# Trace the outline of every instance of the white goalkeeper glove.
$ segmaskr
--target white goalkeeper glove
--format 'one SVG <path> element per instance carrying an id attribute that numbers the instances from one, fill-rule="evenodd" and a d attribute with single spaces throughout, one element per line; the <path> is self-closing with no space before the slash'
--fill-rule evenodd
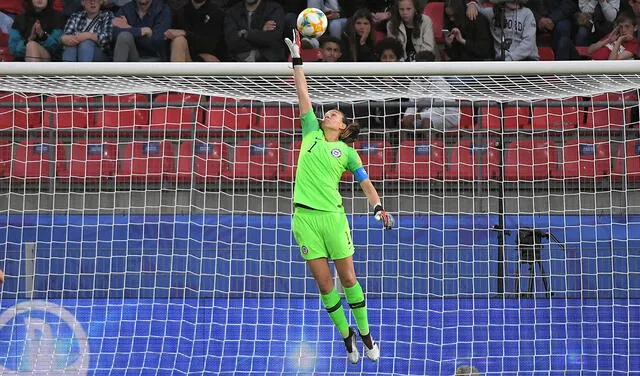
<path id="1" fill-rule="evenodd" d="M 377 220 L 382 222 L 384 230 L 385 229 L 392 229 L 394 225 L 395 222 L 393 216 L 385 211 L 382 206 L 382 205 L 379 204 L 375 206 L 374 211 L 374 218 Z"/>
<path id="2" fill-rule="evenodd" d="M 300 53 L 301 45 L 299 33 L 295 28 L 293 31 L 293 39 L 285 38 L 285 42 L 290 51 L 294 68 L 297 65 L 302 65 L 302 61 Z"/>

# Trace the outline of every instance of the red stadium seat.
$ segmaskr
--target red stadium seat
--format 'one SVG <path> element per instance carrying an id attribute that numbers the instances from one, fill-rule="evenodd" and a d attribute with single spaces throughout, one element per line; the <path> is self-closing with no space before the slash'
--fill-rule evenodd
<path id="1" fill-rule="evenodd" d="M 629 93 L 608 93 L 595 96 L 592 99 L 592 106 L 588 107 L 586 113 L 586 123 L 583 127 L 590 128 L 619 128 L 624 127 L 627 123 L 631 121 L 631 106 L 635 101 L 637 106 L 637 96 L 635 92 Z M 612 104 L 607 105 L 613 102 L 623 102 L 622 106 Z M 598 102 L 603 103 L 608 104 L 598 104 Z"/>
<path id="2" fill-rule="evenodd" d="M 624 150 L 624 160 L 626 164 L 626 176 L 628 180 L 635 181 L 640 181 L 640 140 L 636 139 L 627 141 Z M 618 168 L 618 171 L 623 171 L 622 168 Z"/>
<path id="3" fill-rule="evenodd" d="M 574 97 L 570 99 L 561 101 L 545 100 L 533 106 L 533 119 L 532 123 L 533 129 L 541 130 L 552 129 L 568 129 L 575 128 L 582 123 L 577 103 L 578 99 Z"/>
<path id="4" fill-rule="evenodd" d="M 577 46 L 575 47 L 579 55 L 586 57 L 591 57 L 590 53 L 588 52 L 589 46 Z"/>
<path id="5" fill-rule="evenodd" d="M 170 131 L 187 130 L 191 130 L 200 118 L 202 111 L 200 107 L 200 95 L 194 94 L 176 93 L 160 94 L 153 100 L 151 112 L 151 119 L 149 127 L 153 130 L 166 130 Z"/>
<path id="6" fill-rule="evenodd" d="M 460 116 L 459 125 L 460 129 L 474 129 L 474 117 L 475 111 L 473 107 L 469 105 L 470 106 L 465 106 L 461 104 L 460 109 Z"/>
<path id="7" fill-rule="evenodd" d="M 276 140 L 269 140 L 265 141 L 261 140 L 245 140 L 239 142 L 233 149 L 234 158 L 227 176 L 232 179 L 239 179 L 244 180 L 248 179 L 265 180 L 276 180 L 279 167 L 279 146 Z"/>
<path id="8" fill-rule="evenodd" d="M 89 182 L 106 181 L 114 177 L 116 171 L 117 149 L 117 145 L 113 143 L 107 143 L 101 139 L 75 142 L 70 146 L 68 157 L 64 159 L 64 163 L 58 163 L 57 177 L 67 179 L 73 182 Z"/>
<path id="9" fill-rule="evenodd" d="M 444 170 L 444 152 L 443 143 L 439 141 L 402 141 L 399 147 L 397 165 L 398 176 L 400 179 L 417 180 L 442 179 Z"/>
<path id="10" fill-rule="evenodd" d="M 593 140 L 586 141 L 572 140 L 568 140 L 562 148 L 563 159 L 556 172 L 552 171 L 552 176 L 564 179 L 582 179 L 605 178 L 611 173 L 611 163 L 610 146 L 608 140 L 597 140 L 594 144 Z"/>
<path id="11" fill-rule="evenodd" d="M 46 127 L 62 129 L 83 128 L 95 127 L 95 110 L 89 107 L 94 100 L 90 97 L 74 95 L 55 95 L 47 98 L 43 116 L 44 126 Z"/>
<path id="12" fill-rule="evenodd" d="M 12 145 L 9 141 L 5 140 L 0 140 L 0 178 L 3 178 L 9 176 L 12 157 Z"/>
<path id="13" fill-rule="evenodd" d="M 116 177 L 117 181 L 126 182 L 130 181 L 135 182 L 159 182 L 163 180 L 168 180 L 173 181 L 176 177 L 175 162 L 173 146 L 169 141 L 149 141 L 142 142 L 138 141 L 125 145 L 121 158 L 118 162 Z"/>
<path id="14" fill-rule="evenodd" d="M 283 164 L 279 174 L 280 179 L 286 181 L 293 181 L 295 177 L 296 169 L 301 145 L 301 141 L 296 141 L 289 147 L 285 148 L 281 146 L 281 161 L 283 161 Z"/>
<path id="15" fill-rule="evenodd" d="M 436 43 L 444 43 L 444 36 L 442 31 L 444 23 L 444 18 L 445 2 L 428 2 L 423 9 L 423 14 L 427 15 L 432 20 L 434 36 Z"/>
<path id="16" fill-rule="evenodd" d="M 513 130 L 523 128 L 530 127 L 529 116 L 529 107 L 517 107 L 505 106 L 501 112 L 499 105 L 493 105 L 486 108 L 486 107 L 482 109 L 484 114 L 483 121 L 484 128 L 500 130 L 501 128 L 501 118 L 505 130 Z"/>
<path id="17" fill-rule="evenodd" d="M 445 157 L 445 164 L 446 168 L 445 175 L 445 180 L 485 180 L 498 177 L 500 173 L 500 153 L 498 149 L 485 143 L 474 143 L 470 141 L 462 141 L 452 149 L 450 157 Z"/>
<path id="18" fill-rule="evenodd" d="M 504 174 L 504 179 L 512 181 L 525 180 L 525 181 L 542 180 L 549 178 L 551 169 L 557 168 L 557 150 L 554 146 L 554 142 L 548 142 L 544 140 L 519 140 L 508 144 L 505 151 Z"/>
<path id="19" fill-rule="evenodd" d="M 198 140 L 194 141 L 185 141 L 180 146 L 178 158 L 178 181 L 185 182 L 190 181 L 193 179 L 197 182 L 216 181 L 220 180 L 222 176 L 228 172 L 228 145 L 220 141 L 206 142 Z"/>
<path id="20" fill-rule="evenodd" d="M 24 95 L 12 93 L 0 93 L 0 129 L 10 129 L 14 127 L 23 129 L 32 128 L 38 128 L 42 126 L 42 105 L 35 103 L 41 101 L 42 97 L 38 95 Z"/>
<path id="21" fill-rule="evenodd" d="M 376 30 L 375 29 L 374 36 L 374 42 L 376 43 L 386 38 L 387 38 L 387 36 L 386 31 Z"/>
<path id="22" fill-rule="evenodd" d="M 540 61 L 553 61 L 555 60 L 555 56 L 554 52 L 552 48 L 547 46 L 538 46 L 538 51 L 540 59 Z"/>
<path id="23" fill-rule="evenodd" d="M 211 97 L 211 104 L 207 109 L 204 125 L 210 128 L 228 128 L 232 130 L 250 130 L 256 123 L 256 115 L 251 101 L 237 101 L 231 98 L 217 97 Z"/>
<path id="24" fill-rule="evenodd" d="M 385 141 L 356 141 L 353 146 L 358 153 L 362 161 L 364 167 L 368 174 L 369 178 L 373 181 L 382 181 L 385 175 L 385 168 L 391 169 L 393 165 L 393 150 L 390 144 Z M 349 178 L 343 177 L 344 180 Z"/>
<path id="25" fill-rule="evenodd" d="M 124 95 L 105 95 L 103 99 L 103 110 L 96 114 L 96 124 L 98 127 L 115 128 L 130 128 L 136 126 L 149 126 L 149 109 L 142 106 L 142 103 L 148 102 L 147 96 L 140 94 L 126 94 Z"/>
<path id="26" fill-rule="evenodd" d="M 64 148 L 39 141 L 23 141 L 17 144 L 13 151 L 13 156 L 11 168 L 11 179 L 15 181 L 24 182 L 29 182 L 48 181 L 52 176 L 55 169 L 52 165 L 56 159 L 60 161 L 64 161 Z"/>
<path id="27" fill-rule="evenodd" d="M 260 116 L 259 129 L 279 132 L 281 131 L 292 132 L 296 129 L 300 129 L 301 128 L 298 108 L 293 106 L 284 104 L 280 107 L 265 107 L 260 110 Z"/>

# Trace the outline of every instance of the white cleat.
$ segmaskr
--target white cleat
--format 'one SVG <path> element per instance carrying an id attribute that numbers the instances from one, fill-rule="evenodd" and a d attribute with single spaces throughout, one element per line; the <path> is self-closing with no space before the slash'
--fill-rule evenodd
<path id="1" fill-rule="evenodd" d="M 350 363 L 355 364 L 359 363 L 360 355 L 357 346 L 357 342 L 356 335 L 355 331 L 351 328 L 349 328 L 349 337 L 344 339 L 347 352 L 347 357 Z"/>
<path id="2" fill-rule="evenodd" d="M 367 358 L 372 361 L 376 361 L 379 359 L 380 355 L 380 351 L 377 343 L 373 343 L 373 347 L 374 348 L 368 349 L 366 345 L 364 346 L 365 350 L 364 351 Z"/>
<path id="3" fill-rule="evenodd" d="M 367 358 L 372 361 L 376 361 L 379 359 L 380 355 L 380 351 L 378 345 L 374 341 L 370 333 L 364 336 L 361 335 L 361 339 L 363 340 L 364 346 L 364 352 Z M 372 345 L 371 349 L 370 347 L 369 349 L 368 345 Z"/>

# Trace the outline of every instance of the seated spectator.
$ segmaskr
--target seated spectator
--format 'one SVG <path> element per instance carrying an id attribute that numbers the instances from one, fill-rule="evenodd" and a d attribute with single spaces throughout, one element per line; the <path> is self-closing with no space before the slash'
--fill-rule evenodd
<path id="1" fill-rule="evenodd" d="M 12 55 L 17 59 L 23 59 L 28 62 L 49 61 L 60 58 L 61 47 L 60 39 L 64 25 L 63 15 L 52 8 L 52 3 L 47 0 L 29 0 L 26 4 L 26 11 L 18 16 L 14 19 L 13 27 L 10 32 L 9 45 L 9 49 Z"/>
<path id="2" fill-rule="evenodd" d="M 552 40 L 551 46 L 555 53 L 557 53 L 559 40 L 563 37 L 568 37 L 572 36 L 573 22 L 575 15 L 578 10 L 577 3 L 572 0 L 540 0 L 527 3 L 534 14 L 537 23 L 538 37 L 544 36 L 546 34 L 550 34 Z"/>
<path id="3" fill-rule="evenodd" d="M 277 3 L 270 0 L 246 0 L 233 6 L 226 11 L 224 23 L 224 33 L 227 46 L 232 59 L 236 61 L 249 62 L 271 62 L 284 61 L 284 51 L 282 42 L 284 18 L 284 9 Z"/>
<path id="4" fill-rule="evenodd" d="M 13 24 L 13 18 L 7 14 L 0 11 L 0 32 L 1 32 L 5 34 L 9 34 Z"/>
<path id="5" fill-rule="evenodd" d="M 401 61 L 404 52 L 402 46 L 398 40 L 391 38 L 386 38 L 376 43 L 376 52 L 379 57 L 379 62 L 397 62 Z"/>
<path id="6" fill-rule="evenodd" d="M 64 47 L 63 57 L 63 61 L 76 62 L 83 62 L 106 61 L 110 57 L 112 37 L 112 29 L 113 13 L 109 11 L 101 11 L 102 0 L 81 0 L 84 10 L 73 14 L 66 23 L 63 35 L 61 41 Z"/>
<path id="7" fill-rule="evenodd" d="M 633 15 L 622 13 L 616 19 L 614 30 L 608 35 L 599 41 L 589 46 L 588 52 L 593 60 L 622 60 L 633 59 L 638 56 L 639 46 L 639 42 L 635 35 L 637 31 L 637 24 L 636 19 Z M 565 38 L 561 44 L 561 53 L 558 60 L 578 60 L 580 57 L 575 47 L 571 44 L 569 39 Z"/>
<path id="8" fill-rule="evenodd" d="M 281 5 L 284 11 L 285 15 L 285 19 L 284 23 L 283 30 L 291 30 L 296 29 L 297 25 L 297 18 L 300 12 L 307 8 L 307 0 L 274 0 Z"/>
<path id="9" fill-rule="evenodd" d="M 635 16 L 636 20 L 636 26 L 640 20 L 640 0 L 630 0 L 628 1 L 629 9 L 629 14 Z M 636 38 L 640 40 L 640 28 L 636 28 L 638 29 L 636 33 Z"/>
<path id="10" fill-rule="evenodd" d="M 322 37 L 320 43 L 320 47 L 322 55 L 322 61 L 327 62 L 338 62 L 342 55 L 340 41 L 338 38 L 332 37 Z"/>
<path id="11" fill-rule="evenodd" d="M 361 0 L 307 0 L 307 7 L 316 8 L 322 10 L 325 14 L 329 22 L 327 33 L 331 36 L 338 38 L 340 38 L 347 24 L 349 16 L 352 16 L 355 10 L 366 7 L 366 2 Z"/>
<path id="12" fill-rule="evenodd" d="M 342 41 L 343 61 L 358 62 L 371 62 L 378 61 L 375 51 L 374 40 L 374 34 L 372 28 L 373 22 L 371 13 L 367 9 L 363 8 L 356 11 L 354 15 L 350 18 L 348 23 L 342 36 Z"/>
<path id="13" fill-rule="evenodd" d="M 460 114 L 460 109 L 456 106 L 447 106 L 443 104 L 434 105 L 434 102 L 438 99 L 425 97 L 412 101 L 406 109 L 401 121 L 403 129 L 432 129 L 440 131 L 456 130 L 459 126 Z M 451 86 L 444 77 L 433 76 L 435 77 L 424 77 L 413 80 L 410 87 L 412 92 L 436 92 L 451 93 Z M 430 51 L 424 51 L 416 55 L 416 61 L 435 61 L 435 55 Z"/>
<path id="14" fill-rule="evenodd" d="M 578 46 L 587 46 L 594 42 L 599 40 L 610 33 L 613 29 L 613 25 L 618 13 L 620 6 L 620 0 L 578 0 L 579 11 L 576 15 L 576 20 L 579 26 L 575 37 L 575 44 Z"/>
<path id="15" fill-rule="evenodd" d="M 502 6 L 490 7 L 481 7 L 474 1 L 467 4 L 467 15 L 470 20 L 475 20 L 479 12 L 489 20 L 490 28 L 492 34 L 496 60 L 514 61 L 531 60 L 539 60 L 536 39 L 536 31 L 537 27 L 533 13 L 530 9 L 521 5 L 521 3 L 515 0 L 510 0 Z"/>
<path id="16" fill-rule="evenodd" d="M 171 55 L 170 61 L 177 62 L 199 61 L 204 62 L 219 62 L 224 52 L 224 37 L 223 32 L 224 12 L 211 0 L 191 0 L 184 7 L 177 12 L 174 23 L 174 28 L 167 30 L 164 35 L 170 41 Z"/>
<path id="17" fill-rule="evenodd" d="M 386 26 L 388 22 L 391 18 L 391 11 L 394 5 L 395 1 L 393 0 L 366 0 L 367 7 L 372 13 L 374 24 L 374 29 L 379 31 L 386 32 L 387 29 Z"/>
<path id="18" fill-rule="evenodd" d="M 167 61 L 167 42 L 164 34 L 169 28 L 171 24 L 171 10 L 162 0 L 135 0 L 120 8 L 113 21 L 113 34 L 116 41 L 113 54 L 113 60 L 117 62 L 137 62 L 142 60 Z"/>
<path id="19" fill-rule="evenodd" d="M 444 28 L 450 32 L 444 34 L 447 57 L 453 61 L 474 61 L 493 60 L 492 38 L 488 21 L 484 16 L 477 17 L 473 20 L 469 20 L 466 16 L 466 2 L 463 0 L 448 0 L 445 9 L 445 17 Z"/>
<path id="20" fill-rule="evenodd" d="M 419 11 L 419 5 L 418 0 L 398 0 L 392 9 L 392 15 L 391 19 L 387 24 L 387 35 L 400 41 L 403 48 L 403 61 L 415 61 L 415 54 L 424 51 L 435 51 L 435 43 L 433 25 L 431 19 Z"/>

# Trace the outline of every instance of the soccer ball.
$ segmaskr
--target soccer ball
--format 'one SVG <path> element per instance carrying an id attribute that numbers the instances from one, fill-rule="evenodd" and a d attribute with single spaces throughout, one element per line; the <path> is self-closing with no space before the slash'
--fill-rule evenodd
<path id="1" fill-rule="evenodd" d="M 321 36 L 326 30 L 328 23 L 327 17 L 321 10 L 314 8 L 306 8 L 298 15 L 297 22 L 297 29 L 304 37 L 317 38 Z"/>

